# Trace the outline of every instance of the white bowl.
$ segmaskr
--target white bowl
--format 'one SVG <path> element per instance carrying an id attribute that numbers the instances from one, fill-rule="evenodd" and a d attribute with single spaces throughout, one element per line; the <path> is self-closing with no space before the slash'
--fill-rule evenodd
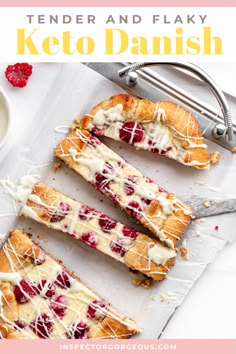
<path id="1" fill-rule="evenodd" d="M 4 90 L 0 87 L 0 149 L 2 148 L 7 139 L 9 132 L 10 125 L 11 119 L 11 107 L 10 102 L 7 95 Z"/>

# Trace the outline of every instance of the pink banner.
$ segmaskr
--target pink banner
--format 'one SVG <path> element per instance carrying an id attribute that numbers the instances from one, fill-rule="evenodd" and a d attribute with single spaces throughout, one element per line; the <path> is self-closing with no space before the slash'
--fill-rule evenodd
<path id="1" fill-rule="evenodd" d="M 155 0 L 146 0 L 142 2 L 138 2 L 135 0 L 118 0 L 120 1 L 100 0 L 99 2 L 96 0 L 88 0 L 84 1 L 78 0 L 34 0 L 36 1 L 28 0 L 0 0 L 0 6 L 10 7 L 14 6 L 23 7 L 83 7 L 136 7 L 140 6 L 151 7 L 208 7 L 235 7 L 235 0 L 191 0 L 193 1 L 185 0 L 159 0 L 158 2 Z"/>
<path id="2" fill-rule="evenodd" d="M 219 354 L 225 353 L 230 354 L 236 354 L 236 340 L 96 340 L 98 341 L 90 340 L 0 340 L 0 352 L 10 354 L 38 354 L 47 353 L 54 354 L 71 353 L 76 352 L 93 354 L 102 353 L 118 353 L 120 352 L 124 354 L 133 353 L 138 354 L 163 352 L 167 354 L 171 353 L 180 354 L 197 354 L 202 353 L 206 354 L 210 353 Z"/>

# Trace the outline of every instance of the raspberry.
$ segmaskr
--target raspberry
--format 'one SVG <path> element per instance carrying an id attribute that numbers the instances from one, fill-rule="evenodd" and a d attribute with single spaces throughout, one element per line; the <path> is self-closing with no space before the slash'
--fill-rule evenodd
<path id="1" fill-rule="evenodd" d="M 41 338 L 48 338 L 53 330 L 53 321 L 51 317 L 50 317 L 45 313 L 38 315 L 37 317 L 30 325 L 30 326 L 34 333 L 40 337 Z"/>
<path id="2" fill-rule="evenodd" d="M 105 311 L 106 305 L 103 301 L 94 300 L 88 307 L 87 314 L 86 314 L 88 318 L 89 318 L 93 320 L 103 319 L 106 315 Z"/>
<path id="3" fill-rule="evenodd" d="M 113 252 L 118 253 L 119 253 L 122 258 L 125 254 L 125 249 L 124 249 L 122 244 L 122 240 L 116 240 L 118 241 L 113 241 L 110 243 L 110 247 Z"/>
<path id="4" fill-rule="evenodd" d="M 136 239 L 137 235 L 137 234 L 136 230 L 133 229 L 127 226 L 123 226 L 122 231 L 123 235 L 126 237 L 128 237 L 134 240 Z"/>
<path id="5" fill-rule="evenodd" d="M 54 296 L 55 294 L 55 284 L 49 283 L 47 283 L 47 279 L 46 281 L 45 279 L 41 281 L 38 286 L 39 291 L 44 298 L 50 298 Z"/>
<path id="6" fill-rule="evenodd" d="M 117 223 L 117 221 L 111 218 L 104 214 L 102 214 L 100 215 L 99 224 L 100 226 L 103 231 L 107 233 L 111 230 L 115 228 Z"/>
<path id="7" fill-rule="evenodd" d="M 70 288 L 71 285 L 68 274 L 64 271 L 61 272 L 63 273 L 60 273 L 57 277 L 56 284 L 62 288 L 64 289 L 69 288 Z"/>
<path id="8" fill-rule="evenodd" d="M 79 211 L 78 216 L 80 220 L 87 220 L 87 221 L 91 220 L 92 216 L 92 214 L 94 210 L 89 207 L 85 205 L 82 205 Z"/>
<path id="9" fill-rule="evenodd" d="M 130 184 L 125 183 L 124 186 L 124 190 L 126 195 L 129 196 L 133 195 L 134 193 L 134 188 L 129 185 Z"/>
<path id="10" fill-rule="evenodd" d="M 63 295 L 59 295 L 54 299 L 51 300 L 50 304 L 50 308 L 52 312 L 55 316 L 60 318 L 61 319 L 65 316 L 66 304 L 65 297 Z"/>
<path id="11" fill-rule="evenodd" d="M 70 206 L 66 203 L 62 202 L 61 201 L 56 211 L 52 217 L 51 217 L 50 221 L 54 223 L 55 222 L 61 222 L 59 221 L 63 220 L 70 210 Z"/>
<path id="12" fill-rule="evenodd" d="M 103 191 L 109 188 L 109 182 L 106 177 L 99 173 L 96 173 L 95 178 L 95 188 L 99 190 Z"/>
<path id="13" fill-rule="evenodd" d="M 97 239 L 95 234 L 91 232 L 86 232 L 81 235 L 80 240 L 84 242 L 90 246 L 91 248 L 95 248 L 96 250 L 97 243 L 98 245 Z"/>
<path id="14" fill-rule="evenodd" d="M 104 134 L 104 132 L 100 129 L 94 126 L 91 130 L 92 133 L 98 136 L 103 136 Z"/>
<path id="15" fill-rule="evenodd" d="M 121 140 L 124 142 L 132 144 L 140 142 L 143 140 L 144 132 L 143 127 L 137 124 L 138 123 L 130 122 L 125 122 L 120 130 L 119 135 Z"/>
<path id="16" fill-rule="evenodd" d="M 130 201 L 127 208 L 131 214 L 135 219 L 140 220 L 142 218 L 141 211 L 142 211 L 141 207 L 138 202 L 134 201 Z"/>
<path id="17" fill-rule="evenodd" d="M 82 339 L 87 338 L 87 334 L 89 330 L 89 328 L 85 322 L 81 321 L 78 323 L 73 323 L 70 327 L 67 333 L 67 338 L 70 339 Z"/>
<path id="18" fill-rule="evenodd" d="M 14 322 L 14 328 L 18 330 L 21 329 L 25 329 L 27 327 L 27 323 L 22 320 L 18 320 Z"/>
<path id="19" fill-rule="evenodd" d="M 90 139 L 89 144 L 95 147 L 96 147 L 96 146 L 101 144 L 100 140 L 98 139 L 94 136 L 90 136 Z"/>
<path id="20" fill-rule="evenodd" d="M 22 279 L 20 282 L 20 285 L 16 285 L 14 289 L 14 294 L 17 302 L 21 304 L 23 304 L 29 302 L 30 298 L 31 298 L 38 294 L 38 291 L 36 286 L 33 282 Z"/>
<path id="21" fill-rule="evenodd" d="M 21 88 L 26 86 L 28 81 L 28 78 L 31 76 L 32 72 L 32 65 L 31 65 L 27 63 L 17 63 L 13 65 L 10 65 L 6 68 L 5 75 L 8 81 L 15 87 L 19 87 Z"/>

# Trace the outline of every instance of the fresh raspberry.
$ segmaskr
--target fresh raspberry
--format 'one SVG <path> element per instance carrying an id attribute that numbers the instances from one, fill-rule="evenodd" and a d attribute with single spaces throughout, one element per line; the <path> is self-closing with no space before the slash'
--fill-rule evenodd
<path id="1" fill-rule="evenodd" d="M 40 337 L 41 338 L 48 338 L 53 330 L 53 322 L 52 318 L 45 313 L 38 315 L 37 318 L 36 317 L 35 321 L 31 322 L 30 326 L 34 333 Z"/>
<path id="2" fill-rule="evenodd" d="M 61 201 L 56 211 L 52 216 L 50 220 L 50 221 L 54 223 L 55 222 L 59 222 L 64 219 L 67 214 L 68 214 L 70 210 L 70 206 L 66 203 Z"/>
<path id="3" fill-rule="evenodd" d="M 78 216 L 80 220 L 87 220 L 87 221 L 91 220 L 91 219 L 93 215 L 94 210 L 91 208 L 85 205 L 82 205 L 79 211 Z"/>
<path id="4" fill-rule="evenodd" d="M 80 240 L 84 242 L 90 246 L 91 248 L 95 248 L 96 249 L 98 242 L 97 243 L 97 238 L 95 234 L 91 232 L 86 232 L 81 235 Z"/>
<path id="5" fill-rule="evenodd" d="M 10 65 L 6 68 L 5 75 L 8 81 L 15 87 L 19 87 L 21 88 L 26 86 L 28 81 L 28 78 L 31 76 L 32 72 L 32 65 L 31 65 L 27 63 L 17 63 L 13 65 Z"/>
<path id="6" fill-rule="evenodd" d="M 124 183 L 124 190 L 126 195 L 129 196 L 133 195 L 134 193 L 134 188 L 128 184 L 126 183 Z"/>
<path id="7" fill-rule="evenodd" d="M 88 307 L 87 313 L 87 317 L 93 320 L 99 320 L 103 319 L 106 315 L 105 311 L 106 305 L 103 301 L 94 300 L 96 301 L 91 302 L 89 306 Z"/>
<path id="8" fill-rule="evenodd" d="M 100 129 L 94 126 L 91 130 L 92 133 L 98 136 L 103 136 L 104 134 L 104 132 Z"/>
<path id="9" fill-rule="evenodd" d="M 48 283 L 47 280 L 44 279 L 43 281 L 42 279 L 38 285 L 38 287 L 39 291 L 44 298 L 50 298 L 54 296 L 55 295 L 55 291 L 56 289 L 55 284 L 51 283 Z"/>
<path id="10" fill-rule="evenodd" d="M 55 316 L 60 318 L 61 320 L 65 315 L 66 307 L 66 301 L 64 296 L 62 295 L 60 295 L 55 298 L 51 299 L 50 306 L 50 308 L 52 312 Z"/>
<path id="11" fill-rule="evenodd" d="M 137 234 L 136 230 L 133 229 L 127 226 L 123 226 L 122 231 L 123 235 L 126 237 L 128 237 L 134 240 L 136 239 L 137 235 Z"/>
<path id="12" fill-rule="evenodd" d="M 122 242 L 122 240 L 116 240 L 118 241 L 113 241 L 110 243 L 110 247 L 113 252 L 118 253 L 119 253 L 122 258 L 124 256 L 126 251 L 125 250 L 123 247 Z"/>
<path id="13" fill-rule="evenodd" d="M 70 339 L 85 339 L 87 338 L 87 334 L 89 330 L 89 328 L 85 322 L 81 321 L 78 323 L 73 323 L 70 327 L 67 333 L 67 338 Z"/>
<path id="14" fill-rule="evenodd" d="M 68 274 L 64 271 L 62 271 L 57 277 L 56 284 L 59 286 L 64 289 L 69 288 L 70 288 L 71 285 Z"/>
<path id="15" fill-rule="evenodd" d="M 29 302 L 30 298 L 31 298 L 38 294 L 38 292 L 36 284 L 30 281 L 29 281 L 22 279 L 20 282 L 20 284 L 15 286 L 14 290 L 14 294 L 17 302 L 21 304 L 23 304 Z"/>
<path id="16" fill-rule="evenodd" d="M 120 130 L 119 135 L 121 140 L 124 142 L 132 144 L 137 143 L 142 141 L 144 136 L 144 132 L 143 127 L 134 122 L 125 122 Z"/>
<path id="17" fill-rule="evenodd" d="M 115 228 L 117 223 L 117 221 L 111 218 L 104 214 L 102 214 L 100 215 L 99 224 L 100 226 L 103 231 L 107 233 L 111 230 Z"/>

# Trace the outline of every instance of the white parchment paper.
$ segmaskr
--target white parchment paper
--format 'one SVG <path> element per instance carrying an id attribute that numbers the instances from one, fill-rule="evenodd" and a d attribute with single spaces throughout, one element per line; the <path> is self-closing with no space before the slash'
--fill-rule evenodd
<path id="1" fill-rule="evenodd" d="M 0 188 L 0 234 L 7 233 L 10 228 L 18 227 L 34 234 L 37 242 L 57 259 L 61 259 L 66 266 L 77 274 L 84 282 L 121 311 L 138 321 L 144 330 L 138 337 L 143 338 L 156 338 L 160 336 L 164 328 L 177 308 L 181 304 L 208 264 L 212 262 L 218 253 L 227 242 L 233 242 L 236 238 L 236 219 L 234 213 L 215 217 L 211 217 L 200 223 L 193 222 L 185 234 L 189 256 L 188 262 L 178 256 L 175 266 L 171 270 L 167 279 L 159 283 L 155 283 L 151 289 L 136 288 L 132 284 L 130 275 L 126 267 L 116 262 L 81 243 L 58 232 L 51 230 L 34 222 L 18 217 L 11 197 Z M 24 139 L 11 150 L 0 164 L 0 180 L 8 177 L 16 184 L 20 176 L 28 174 L 39 175 L 44 182 L 56 188 L 65 194 L 106 213 L 120 221 L 137 229 L 144 231 L 142 227 L 134 223 L 120 210 L 68 167 L 64 166 L 55 174 L 52 170 L 54 164 L 53 157 L 55 145 L 66 135 L 57 131 L 65 131 L 77 115 L 82 115 L 91 109 L 98 102 L 122 91 L 119 87 L 81 64 L 64 64 L 49 93 L 36 113 L 32 124 L 25 133 Z M 132 147 L 114 142 L 108 139 L 102 139 L 106 144 L 119 154 L 123 156 L 145 175 L 149 176 L 160 185 L 179 196 L 197 194 L 217 198 L 236 197 L 236 187 L 233 179 L 236 174 L 236 157 L 229 152 L 215 145 L 207 142 L 211 151 L 219 150 L 221 154 L 221 162 L 219 166 L 214 166 L 208 171 L 200 171 L 191 169 L 164 158 L 142 151 L 135 151 Z M 40 238 L 36 238 L 37 234 L 44 235 Z"/>

